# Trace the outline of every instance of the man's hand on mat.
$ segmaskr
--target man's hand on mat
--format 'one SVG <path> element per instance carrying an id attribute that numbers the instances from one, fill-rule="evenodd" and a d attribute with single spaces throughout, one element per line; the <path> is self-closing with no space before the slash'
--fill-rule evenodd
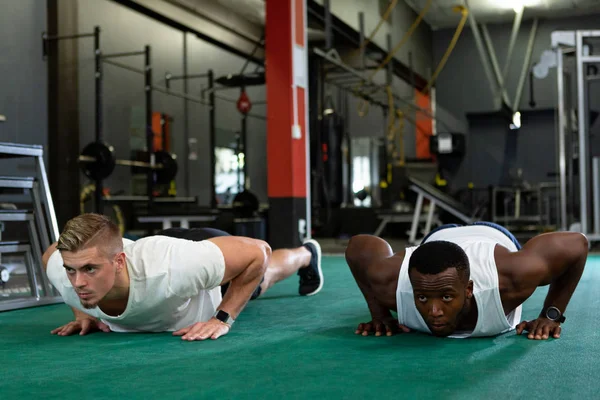
<path id="1" fill-rule="evenodd" d="M 560 338 L 561 328 L 559 323 L 544 317 L 540 317 L 535 320 L 521 322 L 516 328 L 516 332 L 519 336 L 525 331 L 529 332 L 528 337 L 529 339 L 540 340 L 546 340 L 551 336 L 556 339 Z"/>
<path id="2" fill-rule="evenodd" d="M 195 340 L 216 339 L 228 333 L 230 329 L 230 326 L 220 321 L 215 318 L 211 318 L 208 322 L 199 322 L 189 327 L 181 329 L 172 334 L 176 336 L 182 336 L 183 340 L 193 341 Z"/>
<path id="3" fill-rule="evenodd" d="M 104 323 L 96 319 L 92 318 L 81 318 L 55 329 L 51 331 L 51 334 L 55 334 L 61 336 L 68 336 L 73 334 L 79 332 L 79 335 L 85 335 L 92 332 L 97 331 L 110 332 L 110 328 Z"/>
<path id="4" fill-rule="evenodd" d="M 399 324 L 397 320 L 392 317 L 388 318 L 376 319 L 375 318 L 369 322 L 359 324 L 357 329 L 354 333 L 364 336 L 368 336 L 369 334 L 374 332 L 376 336 L 383 336 L 381 335 L 391 336 L 396 333 L 400 333 L 402 332 L 406 333 L 411 332 L 409 328 L 403 325 Z"/>

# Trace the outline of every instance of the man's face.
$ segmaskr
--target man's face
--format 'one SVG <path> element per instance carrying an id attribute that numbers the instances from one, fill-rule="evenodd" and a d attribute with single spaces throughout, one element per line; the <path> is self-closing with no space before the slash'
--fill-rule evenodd
<path id="1" fill-rule="evenodd" d="M 450 335 L 455 331 L 462 317 L 462 312 L 465 306 L 466 299 L 472 295 L 472 280 L 467 284 L 462 280 L 455 268 L 450 268 L 445 271 L 436 275 L 426 274 L 422 274 L 415 270 L 410 271 L 410 277 L 413 290 L 416 307 L 433 335 L 443 337 Z"/>
<path id="2" fill-rule="evenodd" d="M 107 258 L 97 247 L 91 247 L 74 252 L 70 252 L 66 251 L 62 252 L 62 256 L 66 273 L 72 285 L 79 297 L 83 307 L 89 309 L 96 307 L 101 300 L 107 295 L 114 285 L 117 273 L 117 268 L 120 264 L 120 260 L 122 253 L 118 254 L 112 259 Z"/>

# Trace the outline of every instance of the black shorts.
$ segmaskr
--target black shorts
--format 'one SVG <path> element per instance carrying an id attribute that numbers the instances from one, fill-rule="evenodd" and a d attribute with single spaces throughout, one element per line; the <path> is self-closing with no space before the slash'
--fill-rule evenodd
<path id="1" fill-rule="evenodd" d="M 162 230 L 156 234 L 159 235 L 178 238 L 195 241 L 201 241 L 216 237 L 227 236 L 232 236 L 228 233 L 214 228 L 193 228 L 189 229 L 183 228 L 168 228 L 170 229 Z M 261 288 L 259 284 L 252 295 L 250 300 L 253 300 L 259 297 L 261 293 Z M 229 282 L 221 286 L 222 295 L 224 296 L 229 286 Z"/>

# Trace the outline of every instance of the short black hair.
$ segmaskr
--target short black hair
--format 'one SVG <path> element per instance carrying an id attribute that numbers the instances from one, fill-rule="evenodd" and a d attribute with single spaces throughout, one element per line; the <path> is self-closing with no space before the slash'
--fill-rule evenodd
<path id="1" fill-rule="evenodd" d="M 411 270 L 415 270 L 422 274 L 433 275 L 441 273 L 450 268 L 456 268 L 458 275 L 465 283 L 468 282 L 470 275 L 470 266 L 468 257 L 462 248 L 456 244 L 451 242 L 438 240 L 440 241 L 431 241 L 419 246 L 412 254 L 409 261 L 409 275 Z"/>

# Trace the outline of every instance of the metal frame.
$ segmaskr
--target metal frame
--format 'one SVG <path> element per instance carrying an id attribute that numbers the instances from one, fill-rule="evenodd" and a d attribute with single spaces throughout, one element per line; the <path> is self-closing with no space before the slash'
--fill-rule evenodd
<path id="1" fill-rule="evenodd" d="M 418 196 L 414 210 L 412 223 L 409 238 L 409 244 L 415 244 L 417 243 L 416 239 L 419 223 L 421 219 L 421 214 L 423 202 L 424 199 L 429 200 L 430 204 L 426 221 L 425 230 L 422 232 L 425 237 L 430 231 L 434 220 L 436 206 L 448 212 L 461 220 L 466 224 L 469 224 L 473 222 L 472 218 L 467 216 L 430 193 L 414 184 L 410 184 L 410 189 L 418 194 Z"/>
<path id="2" fill-rule="evenodd" d="M 565 110 L 566 104 L 565 98 L 568 94 L 566 89 L 570 79 L 565 76 L 564 56 L 574 57 L 576 66 L 575 71 L 571 71 L 570 78 L 575 77 L 577 92 L 578 145 L 579 149 L 579 211 L 580 232 L 586 235 L 590 242 L 600 241 L 600 183 L 598 179 L 600 175 L 600 163 L 598 157 L 594 157 L 591 164 L 589 158 L 589 111 L 588 107 L 589 81 L 585 67 L 589 64 L 600 64 L 600 55 L 589 54 L 591 47 L 586 45 L 586 40 L 590 38 L 600 38 L 600 30 L 557 31 L 552 33 L 552 45 L 557 57 L 558 126 L 558 157 L 559 175 L 560 225 L 562 230 L 567 230 L 573 221 L 569 221 L 567 192 L 569 183 L 567 177 L 568 173 L 572 168 L 572 164 L 567 158 L 568 150 L 566 144 L 566 136 L 571 130 L 569 114 L 570 110 Z M 589 223 L 593 221 L 593 226 Z"/>
<path id="3" fill-rule="evenodd" d="M 0 143 L 0 158 L 9 157 L 33 157 L 35 161 L 36 178 L 39 183 L 43 200 L 43 205 L 49 228 L 49 237 L 51 242 L 55 242 L 59 236 L 58 224 L 45 168 L 43 156 L 43 148 L 40 146 L 33 146 L 10 143 Z"/>

